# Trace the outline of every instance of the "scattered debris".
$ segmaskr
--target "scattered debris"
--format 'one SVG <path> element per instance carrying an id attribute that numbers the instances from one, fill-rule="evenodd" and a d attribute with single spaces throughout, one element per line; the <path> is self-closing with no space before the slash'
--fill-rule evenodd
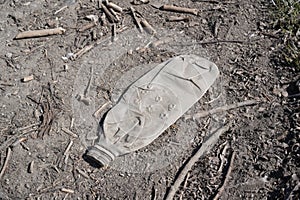
<path id="1" fill-rule="evenodd" d="M 212 149 L 212 147 L 216 144 L 218 140 L 221 135 L 222 134 L 228 130 L 229 126 L 228 124 L 222 127 L 221 127 L 211 134 L 211 135 L 206 141 L 205 140 L 201 146 L 193 156 L 189 158 L 189 159 L 184 165 L 181 171 L 177 173 L 179 174 L 178 175 L 176 179 L 172 185 L 167 193 L 165 200 L 172 200 L 176 192 L 183 181 L 187 174 L 192 168 L 195 163 L 203 156 Z"/>
<path id="2" fill-rule="evenodd" d="M 62 34 L 66 32 L 66 30 L 60 27 L 52 29 L 35 30 L 33 31 L 25 31 L 18 34 L 17 35 L 15 38 L 16 39 L 24 39 L 29 38 L 42 37 L 46 36 Z"/>

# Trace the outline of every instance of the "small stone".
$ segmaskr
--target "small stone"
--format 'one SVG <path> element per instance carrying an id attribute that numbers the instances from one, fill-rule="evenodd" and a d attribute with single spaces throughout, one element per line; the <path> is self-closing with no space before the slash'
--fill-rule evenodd
<path id="1" fill-rule="evenodd" d="M 8 52 L 5 56 L 8 58 L 12 58 L 12 56 L 13 54 L 9 52 L 9 54 Z"/>

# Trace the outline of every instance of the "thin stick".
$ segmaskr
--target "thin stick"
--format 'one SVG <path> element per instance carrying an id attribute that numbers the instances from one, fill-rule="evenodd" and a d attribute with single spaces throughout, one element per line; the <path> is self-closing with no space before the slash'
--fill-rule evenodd
<path id="1" fill-rule="evenodd" d="M 190 173 L 188 172 L 185 178 L 185 179 L 181 193 L 179 199 L 182 200 L 182 196 L 186 187 L 189 176 Z"/>
<path id="2" fill-rule="evenodd" d="M 213 200 L 217 200 L 219 199 L 221 195 L 224 190 L 225 186 L 226 186 L 232 171 L 233 162 L 235 157 L 235 152 L 233 152 L 231 157 L 229 165 L 224 181 L 222 185 L 219 189 L 217 194 L 216 195 L 213 199 Z"/>
<path id="3" fill-rule="evenodd" d="M 177 22 L 181 21 L 188 22 L 190 20 L 189 17 L 185 17 L 181 16 L 180 17 L 176 16 L 172 16 L 168 18 L 167 17 L 167 21 L 172 22 Z"/>
<path id="4" fill-rule="evenodd" d="M 64 192 L 73 194 L 75 191 L 71 189 L 63 188 L 61 188 L 61 191 Z"/>
<path id="5" fill-rule="evenodd" d="M 251 41 L 235 40 L 212 40 L 214 41 L 198 42 L 187 43 L 183 44 L 183 43 L 174 44 L 174 46 L 185 46 L 200 45 L 218 44 L 221 43 L 233 43 L 240 44 L 251 43 Z"/>
<path id="6" fill-rule="evenodd" d="M 142 19 L 141 22 L 141 24 L 144 28 L 147 33 L 152 35 L 156 34 L 156 32 L 154 28 L 146 21 L 148 20 Z"/>
<path id="7" fill-rule="evenodd" d="M 0 181 L 2 177 L 3 176 L 6 169 L 8 165 L 8 163 L 10 159 L 12 151 L 10 147 L 8 147 L 7 150 L 6 158 L 4 163 L 0 172 Z"/>
<path id="8" fill-rule="evenodd" d="M 116 31 L 116 24 L 114 23 L 112 27 L 112 42 L 115 42 L 117 39 L 116 34 L 117 36 Z"/>
<path id="9" fill-rule="evenodd" d="M 133 18 L 138 27 L 139 30 L 142 34 L 143 30 L 143 29 L 141 25 L 139 20 L 138 20 L 136 15 L 135 12 L 134 8 L 132 7 L 130 7 L 130 9 L 132 13 Z"/>
<path id="10" fill-rule="evenodd" d="M 70 150 L 72 145 L 73 145 L 73 141 L 71 139 L 70 141 L 64 152 L 64 155 L 67 155 L 68 154 Z"/>
<path id="11" fill-rule="evenodd" d="M 182 13 L 186 13 L 196 15 L 198 15 L 199 10 L 197 9 L 187 8 L 183 7 L 179 7 L 171 5 L 163 5 L 160 9 L 167 11 L 178 12 Z"/>
<path id="12" fill-rule="evenodd" d="M 82 27 L 78 30 L 79 32 L 83 32 L 96 26 L 98 24 L 94 22 L 91 22 L 87 24 Z"/>
<path id="13" fill-rule="evenodd" d="M 105 14 L 110 22 L 113 23 L 117 22 L 117 20 L 113 15 L 104 4 L 102 4 L 102 8 Z"/>
<path id="14" fill-rule="evenodd" d="M 107 5 L 108 7 L 113 9 L 114 10 L 118 12 L 123 12 L 123 8 L 122 8 L 119 6 L 111 2 L 107 3 Z"/>
<path id="15" fill-rule="evenodd" d="M 65 33 L 66 30 L 60 27 L 52 29 L 35 30 L 31 31 L 25 31 L 18 34 L 15 38 L 16 39 L 23 39 L 27 38 L 40 37 L 54 35 L 61 34 Z"/>
<path id="16" fill-rule="evenodd" d="M 206 153 L 212 149 L 212 148 L 218 140 L 221 134 L 228 130 L 229 126 L 230 125 L 226 125 L 222 127 L 221 127 L 214 132 L 202 145 L 197 151 L 188 161 L 180 172 L 177 178 L 173 184 L 170 188 L 165 200 L 172 200 L 176 192 L 186 176 L 186 175 L 191 169 L 196 162 Z"/>
<path id="17" fill-rule="evenodd" d="M 74 54 L 72 57 L 74 60 L 80 57 L 85 53 L 89 51 L 93 48 L 94 48 L 94 44 L 90 44 L 92 45 L 88 45 L 84 47 Z"/>
<path id="18" fill-rule="evenodd" d="M 64 6 L 58 10 L 54 12 L 54 16 L 55 15 L 67 8 L 69 6 Z"/>
<path id="19" fill-rule="evenodd" d="M 253 105 L 259 103 L 259 101 L 255 100 L 249 100 L 245 101 L 232 104 L 219 107 L 213 109 L 208 111 L 203 111 L 198 113 L 194 115 L 188 115 L 184 117 L 185 120 L 193 118 L 194 119 L 205 117 L 209 115 L 212 115 L 217 113 L 226 111 L 240 107 L 244 106 L 248 106 Z"/>
<path id="20" fill-rule="evenodd" d="M 77 135 L 70 130 L 66 128 L 63 127 L 61 130 L 73 137 L 78 138 L 78 135 Z"/>
<path id="21" fill-rule="evenodd" d="M 78 168 L 76 168 L 77 172 L 83 176 L 84 177 L 88 179 L 90 178 L 89 175 L 80 169 Z"/>
<path id="22" fill-rule="evenodd" d="M 97 119 L 101 118 L 100 117 L 101 111 L 102 113 L 104 109 L 106 109 L 110 104 L 111 106 L 111 103 L 113 102 L 109 101 L 107 102 L 100 107 L 93 113 L 93 117 L 95 117 Z"/>

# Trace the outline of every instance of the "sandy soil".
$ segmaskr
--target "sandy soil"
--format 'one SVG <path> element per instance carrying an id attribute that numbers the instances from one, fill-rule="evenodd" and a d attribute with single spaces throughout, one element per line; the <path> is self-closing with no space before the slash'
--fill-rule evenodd
<path id="1" fill-rule="evenodd" d="M 171 190 L 175 190 L 174 199 L 299 199 L 299 155 L 300 151 L 299 136 L 300 125 L 299 94 L 299 72 L 278 63 L 277 48 L 280 38 L 270 26 L 270 1 L 182 1 L 174 0 L 166 1 L 133 2 L 117 0 L 112 1 L 124 9 L 122 13 L 116 13 L 111 22 L 97 1 L 80 0 L 47 1 L 0 0 L 0 181 L 0 199 L 166 199 Z M 221 73 L 219 78 L 206 95 L 150 145 L 130 154 L 118 158 L 108 166 L 99 168 L 84 158 L 87 148 L 97 142 L 99 123 L 110 107 L 106 107 L 96 118 L 92 114 L 104 104 L 110 101 L 114 104 L 127 86 L 158 63 L 180 54 L 195 54 L 206 58 L 217 64 Z M 15 40 L 16 35 L 23 31 L 58 28 L 62 27 L 66 32 L 57 35 Z M 185 166 L 193 161 L 197 151 L 220 127 L 228 127 L 213 145 L 193 163 L 191 170 L 185 171 Z M 146 19 L 157 34 L 140 33 L 130 7 L 134 8 L 137 19 Z M 157 9 L 164 4 L 197 9 L 199 14 L 179 13 Z M 200 118 L 192 118 L 195 114 L 216 109 L 221 107 L 224 112 L 212 113 Z M 79 100 L 77 96 L 86 94 L 89 103 Z M 251 105 L 240 106 L 236 103 L 255 100 Z M 178 188 L 174 186 L 182 172 L 184 176 Z M 163 41 L 161 45 L 153 46 L 155 41 Z M 172 21 L 175 17 L 183 17 L 181 21 Z"/>

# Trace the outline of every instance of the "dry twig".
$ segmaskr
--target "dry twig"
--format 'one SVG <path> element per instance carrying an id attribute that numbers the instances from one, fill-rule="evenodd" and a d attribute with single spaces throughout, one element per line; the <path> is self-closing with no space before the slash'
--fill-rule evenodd
<path id="1" fill-rule="evenodd" d="M 116 11 L 119 12 L 123 12 L 123 8 L 122 8 L 119 6 L 111 2 L 108 2 L 107 5 L 107 7 L 111 8 Z"/>
<path id="2" fill-rule="evenodd" d="M 8 163 L 10 159 L 12 151 L 10 147 L 8 147 L 7 150 L 6 158 L 3 165 L 1 170 L 0 173 L 0 181 L 2 177 L 3 176 L 5 171 L 8 166 Z"/>
<path id="3" fill-rule="evenodd" d="M 201 157 L 207 152 L 210 151 L 210 150 L 218 140 L 221 134 L 228 130 L 229 126 L 230 125 L 225 125 L 227 126 L 221 127 L 218 129 L 213 133 L 211 135 L 202 145 L 192 157 L 188 160 L 183 168 L 179 173 L 178 177 L 170 188 L 166 197 L 165 200 L 172 200 L 176 192 L 186 176 L 186 174 L 190 171 L 192 167 L 199 159 Z"/>
<path id="4" fill-rule="evenodd" d="M 194 115 L 186 115 L 184 118 L 185 120 L 190 119 L 195 119 L 204 117 L 215 114 L 221 112 L 227 111 L 233 109 L 244 106 L 248 106 L 253 105 L 259 103 L 259 101 L 255 100 L 249 100 L 241 102 L 240 102 L 233 104 L 223 106 L 219 107 L 213 109 L 208 111 L 204 111 L 197 113 Z"/>
<path id="5" fill-rule="evenodd" d="M 63 188 L 61 188 L 61 191 L 67 193 L 71 193 L 72 195 L 75 191 L 71 189 Z"/>
<path id="6" fill-rule="evenodd" d="M 29 38 L 40 37 L 54 35 L 61 34 L 65 33 L 66 30 L 60 27 L 52 29 L 35 30 L 31 31 L 25 31 L 18 34 L 17 35 L 15 38 L 16 39 L 22 39 Z"/>
<path id="7" fill-rule="evenodd" d="M 174 16 L 169 16 L 171 17 L 167 18 L 167 21 L 172 22 L 177 22 L 181 21 L 188 22 L 190 20 L 189 17 L 185 17 L 181 16 L 182 17 Z"/>
<path id="8" fill-rule="evenodd" d="M 103 111 L 105 109 L 113 103 L 110 101 L 107 102 L 100 107 L 93 113 L 93 117 L 97 118 L 95 119 L 100 119 L 100 115 Z"/>
<path id="9" fill-rule="evenodd" d="M 137 25 L 140 32 L 142 33 L 143 31 L 143 29 L 140 22 L 137 17 L 135 11 L 133 7 L 130 7 L 131 12 L 134 20 Z"/>
<path id="10" fill-rule="evenodd" d="M 141 22 L 141 24 L 144 28 L 147 33 L 152 35 L 156 34 L 156 32 L 154 28 L 146 21 L 148 20 L 142 19 Z"/>
<path id="11" fill-rule="evenodd" d="M 102 3 L 102 8 L 106 16 L 111 23 L 115 23 L 118 22 L 118 21 L 108 8 L 103 4 Z"/>
<path id="12" fill-rule="evenodd" d="M 71 139 L 70 141 L 64 152 L 65 157 L 67 154 L 68 154 L 70 150 L 72 145 L 73 145 L 73 141 Z"/>
<path id="13" fill-rule="evenodd" d="M 73 137 L 78 138 L 78 135 L 74 133 L 70 130 L 66 128 L 63 127 L 61 130 Z"/>
<path id="14" fill-rule="evenodd" d="M 223 192 L 226 185 L 228 181 L 231 174 L 233 163 L 235 156 L 235 152 L 233 152 L 230 160 L 229 165 L 224 181 L 222 185 L 218 190 L 218 192 L 213 199 L 214 200 L 218 200 L 220 197 L 222 193 Z"/>
<path id="15" fill-rule="evenodd" d="M 186 13 L 196 15 L 198 15 L 199 10 L 197 9 L 187 8 L 183 7 L 179 7 L 171 5 L 164 5 L 161 7 L 159 8 L 166 11 L 178 12 L 182 13 Z"/>

